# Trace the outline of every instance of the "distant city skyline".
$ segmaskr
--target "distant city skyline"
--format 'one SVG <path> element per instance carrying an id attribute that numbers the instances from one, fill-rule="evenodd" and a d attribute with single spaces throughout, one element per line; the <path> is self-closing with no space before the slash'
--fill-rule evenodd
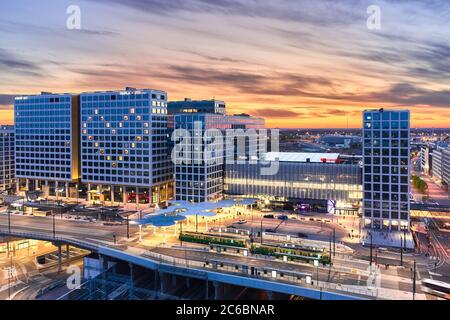
<path id="1" fill-rule="evenodd" d="M 178 1 L 144 0 L 122 1 L 114 0 L 40 1 L 39 7 L 31 0 L 2 0 L 0 10 L 7 14 L 0 21 L 0 124 L 13 124 L 13 95 L 36 94 L 46 90 L 61 93 L 122 89 L 127 86 L 166 90 L 170 102 L 188 97 L 194 99 L 218 99 L 226 101 L 229 113 L 245 113 L 265 118 L 268 128 L 362 128 L 361 113 L 366 108 L 406 108 L 411 110 L 411 126 L 422 128 L 446 128 L 450 117 L 450 3 L 444 0 L 418 1 L 334 0 L 276 1 L 260 0 L 257 5 L 253 1 L 237 0 L 220 1 L 190 0 Z M 67 8 L 77 4 L 81 10 L 81 30 L 67 30 Z M 381 30 L 370 30 L 366 25 L 369 5 L 378 5 L 381 10 Z"/>

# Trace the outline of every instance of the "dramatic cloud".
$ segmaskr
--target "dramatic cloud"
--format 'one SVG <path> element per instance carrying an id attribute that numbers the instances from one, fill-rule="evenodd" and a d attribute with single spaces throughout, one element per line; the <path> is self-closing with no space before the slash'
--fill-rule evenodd
<path id="1" fill-rule="evenodd" d="M 326 126 L 360 126 L 362 108 L 393 107 L 407 107 L 413 111 L 413 126 L 447 126 L 446 117 L 450 99 L 450 2 L 446 0 L 183 0 L 80 0 L 82 30 L 66 30 L 66 1 L 41 0 L 38 7 L 33 0 L 1 0 L 0 11 L 8 14 L 0 23 L 0 91 L 9 94 L 40 91 L 71 92 L 118 89 L 127 86 L 166 89 L 171 100 L 189 97 L 194 99 L 215 98 L 226 100 L 229 113 L 241 112 L 265 117 L 269 126 L 285 127 Z M 367 7 L 374 4 L 381 7 L 381 30 L 369 30 L 366 25 Z"/>

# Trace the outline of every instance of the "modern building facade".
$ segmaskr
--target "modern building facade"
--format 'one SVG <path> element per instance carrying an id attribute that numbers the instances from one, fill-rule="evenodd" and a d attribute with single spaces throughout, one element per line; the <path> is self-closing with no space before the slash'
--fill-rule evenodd
<path id="1" fill-rule="evenodd" d="M 14 157 L 15 150 L 14 126 L 4 126 L 0 125 L 0 191 L 8 190 L 14 188 L 15 184 L 15 166 Z"/>
<path id="2" fill-rule="evenodd" d="M 408 110 L 387 110 L 382 109 L 364 111 L 363 116 L 363 207 L 364 225 L 368 228 L 390 230 L 400 230 L 409 226 L 410 220 L 410 115 Z"/>
<path id="3" fill-rule="evenodd" d="M 212 99 L 214 100 L 192 100 L 189 98 L 187 98 L 183 101 L 176 101 L 168 103 L 168 110 L 169 114 L 188 113 L 203 113 L 226 114 L 226 105 L 224 101 L 218 100 Z"/>
<path id="4" fill-rule="evenodd" d="M 442 179 L 443 183 L 446 187 L 450 186 L 450 148 L 446 148 L 442 150 L 442 163 L 441 161 L 442 167 Z"/>
<path id="5" fill-rule="evenodd" d="M 174 129 L 185 129 L 193 139 L 176 142 L 178 148 L 183 147 L 187 154 L 186 161 L 178 161 L 175 165 L 175 189 L 176 199 L 197 202 L 214 201 L 223 197 L 224 187 L 224 171 L 227 153 L 228 154 L 233 154 L 233 158 L 238 155 L 232 150 L 228 153 L 226 152 L 227 144 L 225 138 L 230 131 L 240 129 L 243 131 L 232 131 L 238 135 L 245 135 L 246 130 L 253 129 L 263 129 L 265 125 L 264 119 L 245 116 L 229 116 L 218 113 L 189 113 L 174 114 Z M 207 132 L 210 132 L 211 141 L 204 143 Z M 234 148 L 235 140 L 227 146 L 229 147 Z M 251 143 L 248 139 L 246 146 Z M 244 153 L 248 154 L 248 148 Z M 254 140 L 254 145 L 258 145 Z"/>
<path id="6" fill-rule="evenodd" d="M 263 199 L 295 203 L 310 203 L 311 199 L 318 203 L 324 203 L 329 213 L 334 213 L 334 209 L 345 208 L 359 208 L 362 200 L 362 172 L 360 164 L 348 164 L 340 163 L 338 154 L 294 153 L 275 153 L 271 152 L 264 155 L 263 160 L 254 165 L 244 164 L 227 164 L 225 182 L 227 195 L 241 195 Z M 272 161 L 278 161 L 278 171 L 272 175 L 262 174 L 262 168 L 270 166 Z"/>
<path id="7" fill-rule="evenodd" d="M 429 175 L 432 171 L 432 162 L 431 160 L 432 148 L 429 144 L 425 144 L 421 146 L 420 155 L 420 165 L 421 169 L 424 174 Z"/>
<path id="8" fill-rule="evenodd" d="M 81 179 L 87 186 L 88 200 L 126 203 L 130 202 L 159 204 L 173 197 L 172 186 L 173 175 L 171 162 L 168 155 L 167 136 L 167 92 L 156 90 L 127 88 L 122 91 L 90 92 L 81 94 Z"/>
<path id="9" fill-rule="evenodd" d="M 41 190 L 45 196 L 72 196 L 77 192 L 79 179 L 79 96 L 68 94 L 54 94 L 44 92 L 40 95 L 24 96 L 15 98 L 15 137 L 16 141 L 15 152 L 15 165 L 18 191 Z"/>

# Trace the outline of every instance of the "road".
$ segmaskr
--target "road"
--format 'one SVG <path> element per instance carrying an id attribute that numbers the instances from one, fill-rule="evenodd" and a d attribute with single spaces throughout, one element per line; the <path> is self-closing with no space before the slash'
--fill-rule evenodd
<path id="1" fill-rule="evenodd" d="M 106 227 L 100 223 L 92 222 L 78 221 L 63 219 L 56 215 L 55 220 L 56 237 L 59 234 L 82 240 L 90 238 L 103 241 L 113 241 L 113 235 L 116 235 L 117 239 L 126 237 L 126 225 L 114 226 L 108 226 Z M 53 235 L 53 225 L 51 217 L 40 217 L 17 215 L 11 215 L 11 232 L 32 232 L 50 235 Z M 8 226 L 8 216 L 5 214 L 0 214 L 0 225 L 3 230 L 7 230 Z M 130 233 L 133 234 L 139 230 L 136 226 L 130 225 Z"/>
<path id="2" fill-rule="evenodd" d="M 11 265 L 11 260 L 7 258 L 0 258 L 0 270 L 8 269 L 12 267 L 15 272 L 15 276 L 9 291 L 8 286 L 9 283 L 7 279 L 4 279 L 2 289 L 0 292 L 0 300 L 4 300 L 9 299 L 11 294 L 11 300 L 36 300 L 41 290 L 57 283 L 64 284 L 68 276 L 64 271 L 60 273 L 57 272 L 57 266 L 43 269 L 38 268 L 35 262 L 35 256 L 31 255 L 32 256 L 26 256 L 14 257 Z M 82 266 L 82 260 L 79 259 L 75 261 L 71 261 L 71 265 Z M 61 289 L 69 290 L 65 286 Z M 44 294 L 41 298 L 45 298 Z"/>
<path id="3" fill-rule="evenodd" d="M 137 241 L 137 227 L 129 226 L 133 239 L 126 242 L 126 226 L 104 226 L 98 223 L 64 220 L 58 218 L 56 221 L 56 236 L 72 238 L 76 240 L 81 240 L 108 245 L 112 245 L 113 235 L 116 235 L 118 240 L 130 251 L 142 249 L 145 251 L 152 250 L 164 250 L 159 253 L 185 257 L 185 250 L 167 249 L 155 248 L 155 241 L 149 245 L 145 245 Z M 212 253 L 207 253 L 208 257 L 220 260 L 231 260 L 236 261 L 242 264 L 250 265 L 254 264 L 258 268 L 265 266 L 271 266 L 276 270 L 292 270 L 298 272 L 304 272 L 312 274 L 312 278 L 315 279 L 317 274 L 317 270 L 314 266 L 285 263 L 280 261 L 262 260 L 246 257 L 238 257 L 231 255 Z M 18 216 L 11 216 L 12 232 L 36 233 L 45 234 L 51 237 L 53 230 L 52 218 L 46 217 Z M 350 285 L 359 285 L 364 287 L 368 280 L 362 276 L 360 277 L 348 271 L 335 271 L 328 268 L 319 268 L 319 277 L 320 281 L 328 281 L 332 283 L 338 283 Z M 290 220 L 282 227 L 292 231 L 297 230 L 315 230 L 319 236 L 322 232 L 329 240 L 329 235 L 332 228 L 324 223 L 322 231 L 319 227 L 309 222 Z M 403 279 L 395 274 L 392 277 L 386 274 L 382 283 L 383 288 L 405 291 L 410 291 L 411 286 L 408 279 Z M 186 257 L 192 260 L 204 259 L 205 254 L 193 251 Z M 264 225 L 270 228 L 279 224 L 282 220 L 272 219 L 265 219 Z M 0 215 L 0 227 L 3 231 L 7 229 L 7 215 Z M 254 221 L 254 227 L 258 226 L 259 221 Z M 248 227 L 253 227 L 250 222 Z"/>

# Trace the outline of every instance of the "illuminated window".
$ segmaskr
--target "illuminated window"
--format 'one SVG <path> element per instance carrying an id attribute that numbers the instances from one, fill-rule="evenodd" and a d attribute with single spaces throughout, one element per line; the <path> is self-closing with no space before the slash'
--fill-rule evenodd
<path id="1" fill-rule="evenodd" d="M 120 129 L 121 128 L 123 127 L 123 123 L 121 121 L 119 124 Z"/>
<path id="2" fill-rule="evenodd" d="M 83 130 L 83 134 L 87 134 L 87 130 Z"/>
<path id="3" fill-rule="evenodd" d="M 95 143 L 95 145 L 94 143 L 95 147 L 99 147 L 99 143 Z"/>
<path id="4" fill-rule="evenodd" d="M 105 153 L 104 149 L 101 149 L 100 151 L 100 155 L 101 153 L 102 155 Z"/>
<path id="5" fill-rule="evenodd" d="M 86 128 L 87 126 L 87 124 L 85 123 L 83 123 L 83 128 Z"/>
<path id="6" fill-rule="evenodd" d="M 131 114 L 135 114 L 135 109 L 133 108 L 131 108 L 130 111 Z"/>
<path id="7" fill-rule="evenodd" d="M 118 158 L 119 161 L 122 161 L 123 159 L 122 155 L 121 157 L 120 155 Z"/>
<path id="8" fill-rule="evenodd" d="M 142 137 L 141 136 L 137 136 L 136 139 L 136 141 L 142 141 Z"/>
<path id="9" fill-rule="evenodd" d="M 137 116 L 136 118 L 139 122 L 140 120 L 141 122 L 142 118 L 141 116 Z"/>
<path id="10" fill-rule="evenodd" d="M 94 139 L 92 138 L 94 137 L 90 136 L 89 135 L 88 140 L 92 141 Z"/>
<path id="11" fill-rule="evenodd" d="M 127 155 L 129 154 L 129 150 L 125 149 L 127 150 L 124 150 L 124 154 Z"/>
<path id="12" fill-rule="evenodd" d="M 106 123 L 106 127 L 109 128 L 110 128 L 110 123 Z"/>
<path id="13" fill-rule="evenodd" d="M 129 120 L 129 117 L 128 116 L 124 116 L 124 120 L 127 121 Z"/>
<path id="14" fill-rule="evenodd" d="M 114 161 L 112 164 L 113 169 L 114 168 L 118 167 L 117 166 L 117 165 Z"/>
<path id="15" fill-rule="evenodd" d="M 131 143 L 131 147 L 134 148 L 136 147 L 136 144 L 135 143 Z"/>
<path id="16" fill-rule="evenodd" d="M 95 109 L 94 111 L 95 115 L 98 115 L 98 109 Z"/>

